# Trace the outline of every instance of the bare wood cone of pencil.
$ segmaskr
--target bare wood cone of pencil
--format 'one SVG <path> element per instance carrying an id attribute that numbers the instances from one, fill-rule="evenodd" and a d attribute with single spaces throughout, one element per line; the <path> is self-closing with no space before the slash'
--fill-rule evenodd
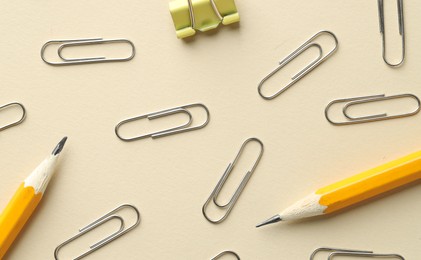
<path id="1" fill-rule="evenodd" d="M 59 156 L 62 151 L 68 137 L 64 137 L 57 145 L 52 152 L 25 180 L 20 186 L 13 197 L 0 216 L 0 259 L 2 259 L 34 211 L 41 200 L 50 181 L 55 171 Z"/>

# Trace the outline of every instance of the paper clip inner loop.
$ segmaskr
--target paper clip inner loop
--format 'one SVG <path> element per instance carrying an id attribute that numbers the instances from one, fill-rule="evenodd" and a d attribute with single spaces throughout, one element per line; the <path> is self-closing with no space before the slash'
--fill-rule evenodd
<path id="1" fill-rule="evenodd" d="M 421 103 L 418 97 L 412 94 L 402 94 L 390 96 L 385 96 L 383 93 L 382 95 L 378 95 L 364 96 L 351 98 L 339 99 L 331 101 L 325 108 L 325 117 L 331 124 L 336 125 L 347 125 L 363 123 L 379 121 L 399 118 L 412 116 L 420 112 L 421 107 Z M 387 113 L 371 115 L 356 117 L 350 116 L 348 112 L 349 107 L 361 104 L 369 103 L 374 102 L 394 99 L 398 99 L 400 98 L 410 98 L 414 99 L 417 103 L 417 107 L 414 111 L 401 114 L 393 115 L 388 115 Z M 337 122 L 332 120 L 329 116 L 329 111 L 330 107 L 337 103 L 345 103 L 342 109 L 343 114 L 349 121 Z"/>
<path id="2" fill-rule="evenodd" d="M 216 260 L 224 256 L 225 255 L 234 255 L 232 256 L 236 257 L 237 260 L 241 260 L 238 254 L 233 251 L 227 251 L 229 250 L 225 251 L 224 251 L 220 253 L 211 259 L 212 260 Z"/>
<path id="3" fill-rule="evenodd" d="M 90 246 L 89 250 L 74 258 L 74 260 L 78 260 L 83 258 L 113 241 L 124 235 L 139 225 L 140 221 L 140 214 L 138 210 L 135 206 L 128 204 L 123 204 L 99 218 L 90 224 L 83 228 L 79 230 L 78 234 L 70 238 L 56 247 L 54 254 L 55 259 L 58 260 L 58 256 L 60 249 L 82 236 L 102 225 L 114 219 L 119 220 L 120 224 L 119 230 L 116 231 L 110 235 L 96 243 Z M 124 219 L 120 216 L 114 214 L 123 209 L 124 208 L 129 208 L 134 210 L 137 218 L 135 223 L 129 227 L 126 228 Z"/>
<path id="4" fill-rule="evenodd" d="M 326 60 L 337 50 L 339 44 L 336 36 L 332 32 L 328 31 L 320 31 L 313 36 L 303 44 L 297 49 L 280 62 L 278 67 L 262 79 L 258 86 L 258 93 L 263 99 L 270 100 L 275 98 L 284 92 L 305 76 L 314 69 Z M 298 56 L 313 46 L 319 50 L 319 56 L 303 69 L 296 74 L 292 77 L 290 82 L 275 93 L 271 95 L 267 96 L 262 93 L 262 87 L 265 82 L 275 74 Z M 313 42 L 316 38 L 324 34 L 330 35 L 334 40 L 335 44 L 334 48 L 330 50 L 327 54 L 323 56 L 323 50 L 321 46 L 317 43 Z"/>
<path id="5" fill-rule="evenodd" d="M 202 213 L 205 218 L 210 222 L 214 224 L 220 223 L 226 219 L 233 208 L 235 206 L 236 202 L 244 189 L 256 168 L 259 163 L 264 151 L 264 145 L 259 139 L 255 138 L 248 138 L 242 145 L 233 162 L 229 164 L 227 168 L 219 181 L 209 197 L 202 207 Z M 258 157 L 254 163 L 252 169 L 248 171 L 242 180 L 240 184 L 230 199 L 228 203 L 224 204 L 223 205 L 217 202 L 217 199 L 220 193 L 220 192 L 235 166 L 239 159 L 247 144 L 252 141 L 257 142 L 260 146 L 260 151 Z M 206 208 L 212 200 L 216 206 L 221 209 L 226 209 L 225 214 L 220 218 L 216 220 L 211 219 L 206 213 Z"/>
<path id="6" fill-rule="evenodd" d="M 64 40 L 53 40 L 46 42 L 43 46 L 41 50 L 41 57 L 43 61 L 50 65 L 71 65 L 88 63 L 111 62 L 115 62 L 128 61 L 132 59 L 135 55 L 135 48 L 134 44 L 130 41 L 126 39 L 111 39 L 95 38 L 90 39 L 86 39 Z M 90 45 L 101 44 L 110 44 L 113 43 L 125 43 L 129 44 L 131 48 L 131 54 L 127 57 L 117 58 L 95 57 L 73 58 L 68 58 L 64 57 L 62 53 L 63 49 L 76 46 Z M 45 57 L 45 51 L 48 46 L 54 44 L 61 44 L 58 48 L 57 53 L 62 62 L 54 62 L 48 61 Z"/>
<path id="7" fill-rule="evenodd" d="M 135 117 L 124 120 L 117 124 L 115 128 L 115 133 L 120 140 L 125 141 L 132 141 L 150 137 L 155 138 L 163 137 L 179 133 L 200 129 L 204 127 L 209 123 L 210 119 L 210 113 L 207 107 L 200 103 L 196 103 L 173 108 L 172 108 Z M 123 137 L 119 132 L 120 128 L 125 124 L 146 118 L 149 120 L 151 120 L 171 115 L 177 114 L 180 113 L 187 115 L 189 119 L 186 123 L 175 127 L 155 132 L 137 136 L 133 137 Z M 205 122 L 197 126 L 191 126 L 193 119 L 192 115 L 188 109 L 194 107 L 200 107 L 204 109 L 206 113 L 206 118 Z"/>
<path id="8" fill-rule="evenodd" d="M 21 109 L 22 113 L 20 119 L 17 120 L 17 121 L 7 124 L 3 126 L 0 126 L 0 131 L 7 129 L 20 124 L 25 120 L 26 116 L 26 110 L 24 106 L 20 103 L 16 102 L 11 102 L 13 103 L 10 103 L 0 106 L 0 111 L 14 106 L 18 106 Z"/>
<path id="9" fill-rule="evenodd" d="M 379 23 L 380 27 L 380 32 L 382 36 L 382 55 L 384 62 L 388 65 L 392 67 L 397 67 L 403 64 L 403 63 L 405 59 L 405 38 L 404 23 L 403 4 L 403 0 L 397 0 L 398 17 L 399 31 L 400 37 L 401 35 L 402 49 L 401 60 L 397 63 L 392 63 L 387 60 L 386 53 L 386 44 L 385 27 L 384 4 L 384 0 L 378 0 Z"/>

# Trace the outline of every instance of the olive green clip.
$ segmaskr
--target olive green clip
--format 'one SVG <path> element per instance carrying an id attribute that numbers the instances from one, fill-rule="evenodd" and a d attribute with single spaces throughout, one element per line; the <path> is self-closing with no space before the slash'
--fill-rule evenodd
<path id="1" fill-rule="evenodd" d="M 170 0 L 169 7 L 176 31 L 177 38 L 184 38 L 195 35 L 197 29 L 198 31 L 204 32 L 218 27 L 220 23 L 226 25 L 238 22 L 240 19 L 234 0 Z"/>

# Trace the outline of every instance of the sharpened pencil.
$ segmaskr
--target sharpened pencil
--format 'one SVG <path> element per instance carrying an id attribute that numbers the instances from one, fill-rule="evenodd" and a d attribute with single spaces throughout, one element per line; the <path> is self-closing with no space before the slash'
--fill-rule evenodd
<path id="1" fill-rule="evenodd" d="M 297 202 L 280 213 L 261 223 L 255 227 L 258 227 L 282 221 L 295 220 L 304 218 L 332 213 L 364 201 L 397 188 L 403 186 L 421 179 L 421 151 L 419 151 L 364 172 L 338 182 L 320 189 Z"/>
<path id="2" fill-rule="evenodd" d="M 20 186 L 13 197 L 0 216 L 0 259 L 2 259 L 34 211 L 41 200 L 44 193 L 52 177 L 60 154 L 68 137 L 64 137 L 58 144 L 53 151 L 26 179 Z"/>

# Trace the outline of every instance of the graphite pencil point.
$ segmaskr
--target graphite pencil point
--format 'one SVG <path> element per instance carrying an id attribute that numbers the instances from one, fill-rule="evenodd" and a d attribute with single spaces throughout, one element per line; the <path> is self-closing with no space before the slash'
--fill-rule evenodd
<path id="1" fill-rule="evenodd" d="M 256 224 L 256 228 L 270 224 L 276 223 L 282 221 L 282 219 L 280 215 L 276 215 L 263 222 L 257 225 Z"/>
<path id="2" fill-rule="evenodd" d="M 67 137 L 64 137 L 57 145 L 54 149 L 52 153 L 52 155 L 57 155 L 62 151 L 67 140 Z"/>

